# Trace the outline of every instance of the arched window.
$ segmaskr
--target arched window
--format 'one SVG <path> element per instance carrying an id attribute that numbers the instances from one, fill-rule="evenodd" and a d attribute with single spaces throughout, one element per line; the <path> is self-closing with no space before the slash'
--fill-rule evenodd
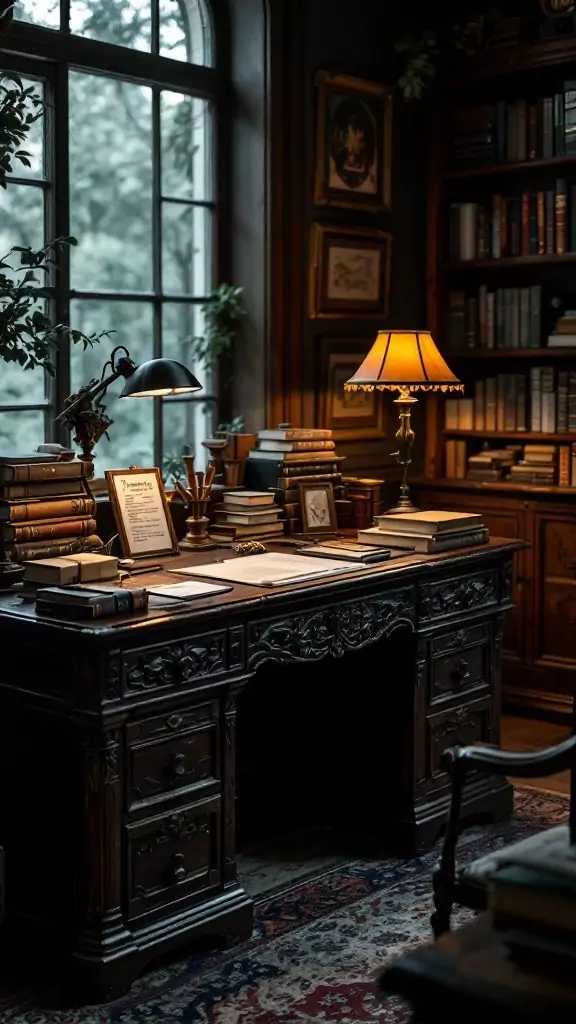
<path id="1" fill-rule="evenodd" d="M 163 456 L 181 453 L 186 444 L 202 452 L 198 442 L 211 433 L 215 399 L 206 369 L 192 366 L 189 340 L 203 333 L 200 307 L 214 284 L 216 170 L 214 139 L 220 85 L 210 13 L 203 0 L 20 0 L 11 31 L 2 40 L 0 68 L 15 71 L 34 84 L 46 102 L 45 115 L 27 149 L 33 153 L 31 168 L 16 168 L 5 192 L 0 192 L 0 243 L 3 254 L 14 244 L 35 245 L 68 233 L 79 239 L 56 273 L 49 301 L 57 322 L 67 322 L 87 334 L 113 329 L 112 339 L 89 349 L 63 344 L 58 355 L 56 379 L 0 364 L 0 449 L 32 450 L 44 437 L 55 438 L 53 420 L 69 392 L 99 375 L 112 347 L 125 344 L 136 363 L 163 354 L 188 364 L 205 386 L 198 395 L 138 402 L 118 401 L 119 387 L 110 389 L 105 404 L 114 422 L 109 442 L 103 437 L 96 450 L 96 477 L 111 467 L 160 464 Z"/>

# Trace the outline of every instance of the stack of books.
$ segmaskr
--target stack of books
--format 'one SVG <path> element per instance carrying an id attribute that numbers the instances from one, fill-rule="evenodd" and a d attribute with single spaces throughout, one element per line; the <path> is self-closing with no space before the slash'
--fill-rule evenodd
<path id="1" fill-rule="evenodd" d="M 571 348 L 576 347 L 576 310 L 568 310 L 557 320 L 553 334 L 548 337 L 547 342 L 548 347 L 563 348 Z"/>
<path id="2" fill-rule="evenodd" d="M 354 528 L 361 529 L 372 525 L 376 516 L 380 513 L 381 509 L 382 488 L 385 481 L 381 479 L 363 478 L 345 478 L 343 482 L 346 489 L 346 497 L 351 504 L 352 524 Z M 344 527 L 337 510 L 339 527 Z"/>
<path id="3" fill-rule="evenodd" d="M 523 457 L 516 465 L 511 466 L 509 474 L 509 481 L 517 483 L 552 485 L 556 483 L 558 470 L 556 465 L 557 455 L 556 445 L 534 444 L 524 446 Z"/>
<path id="4" fill-rule="evenodd" d="M 574 912 L 576 896 L 576 860 L 570 843 L 568 827 L 550 829 L 511 849 L 510 858 L 492 877 L 489 908 L 494 929 L 499 932 L 514 959 L 532 964 L 538 971 L 550 968 L 554 971 L 570 972 L 571 978 L 576 967 L 576 916 Z"/>
<path id="5" fill-rule="evenodd" d="M 474 455 L 469 456 L 467 462 L 468 466 L 467 479 L 479 482 L 493 482 L 503 479 L 505 475 L 517 461 L 519 454 L 522 450 L 521 446 L 512 445 L 501 449 L 485 449 Z"/>
<path id="6" fill-rule="evenodd" d="M 220 545 L 233 544 L 243 541 L 269 539 L 283 533 L 283 524 L 280 520 L 281 510 L 274 501 L 274 494 L 269 491 L 236 490 L 222 493 L 223 502 L 215 507 L 215 523 L 209 526 L 209 537 Z"/>
<path id="7" fill-rule="evenodd" d="M 287 533 L 299 534 L 303 530 L 299 486 L 300 482 L 321 483 L 330 482 L 333 486 L 336 512 L 339 526 L 348 525 L 352 506 L 346 496 L 342 480 L 341 465 L 345 457 L 337 457 L 331 429 L 295 428 L 281 425 L 276 429 L 266 429 L 258 432 L 258 447 L 250 451 L 245 467 L 245 483 L 247 487 L 270 491 L 276 503 L 284 512 Z"/>
<path id="8" fill-rule="evenodd" d="M 373 544 L 378 546 L 405 550 L 407 554 L 412 552 L 428 554 L 487 543 L 489 538 L 489 533 L 479 514 L 443 511 L 419 511 L 421 512 L 385 515 L 376 517 L 376 527 L 358 531 L 358 541 L 364 544 Z"/>
<path id="9" fill-rule="evenodd" d="M 25 561 L 94 551 L 102 547 L 102 541 L 96 534 L 96 504 L 88 485 L 89 464 L 76 460 L 65 461 L 44 452 L 25 455 L 8 455 L 0 457 L 0 533 L 4 558 L 16 563 Z"/>

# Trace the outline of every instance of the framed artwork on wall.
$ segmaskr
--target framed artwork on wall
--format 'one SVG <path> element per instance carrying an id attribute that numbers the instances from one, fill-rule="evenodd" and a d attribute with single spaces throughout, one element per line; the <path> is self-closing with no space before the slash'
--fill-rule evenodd
<path id="1" fill-rule="evenodd" d="M 381 321 L 388 316 L 392 236 L 380 230 L 359 228 L 347 228 L 317 223 L 313 223 L 311 233 L 309 303 L 309 313 L 312 318 L 355 318 L 359 316 L 378 317 Z"/>
<path id="2" fill-rule="evenodd" d="M 335 440 L 381 440 L 386 431 L 386 414 L 387 404 L 379 391 L 344 391 L 344 384 L 355 372 L 372 343 L 372 339 L 322 338 L 320 347 L 319 374 L 316 389 L 319 399 L 317 424 L 321 427 L 331 429 Z"/>
<path id="3" fill-rule="evenodd" d="M 314 202 L 318 205 L 347 207 L 377 212 L 390 209 L 391 187 L 392 93 L 386 86 L 345 75 L 337 75 L 321 70 L 316 77 L 317 95 L 317 134 Z"/>

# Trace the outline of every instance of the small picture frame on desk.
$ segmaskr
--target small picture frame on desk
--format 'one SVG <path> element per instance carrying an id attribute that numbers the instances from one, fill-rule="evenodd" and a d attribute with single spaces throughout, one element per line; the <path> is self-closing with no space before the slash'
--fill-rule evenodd
<path id="1" fill-rule="evenodd" d="M 300 505 L 302 517 L 302 531 L 304 535 L 311 536 L 337 533 L 337 521 L 332 482 L 318 483 L 306 482 L 299 485 L 300 497 Z"/>
<path id="2" fill-rule="evenodd" d="M 165 493 L 160 470 L 156 467 L 105 471 L 109 494 L 124 557 L 136 559 L 157 556 L 174 555 L 178 553 L 178 543 Z"/>

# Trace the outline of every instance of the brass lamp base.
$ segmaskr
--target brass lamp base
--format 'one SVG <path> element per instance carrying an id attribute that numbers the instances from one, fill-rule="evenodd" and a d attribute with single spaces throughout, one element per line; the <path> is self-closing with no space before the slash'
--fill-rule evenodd
<path id="1" fill-rule="evenodd" d="M 398 451 L 391 453 L 396 459 L 401 468 L 400 487 L 400 495 L 397 505 L 386 511 L 384 515 L 411 513 L 419 511 L 410 499 L 409 486 L 407 481 L 408 469 L 411 463 L 411 452 L 415 437 L 415 434 L 411 427 L 410 419 L 411 415 L 411 406 L 417 402 L 416 398 L 412 397 L 408 389 L 400 389 L 400 396 L 393 401 L 399 408 L 400 426 L 395 436 L 398 443 Z"/>

